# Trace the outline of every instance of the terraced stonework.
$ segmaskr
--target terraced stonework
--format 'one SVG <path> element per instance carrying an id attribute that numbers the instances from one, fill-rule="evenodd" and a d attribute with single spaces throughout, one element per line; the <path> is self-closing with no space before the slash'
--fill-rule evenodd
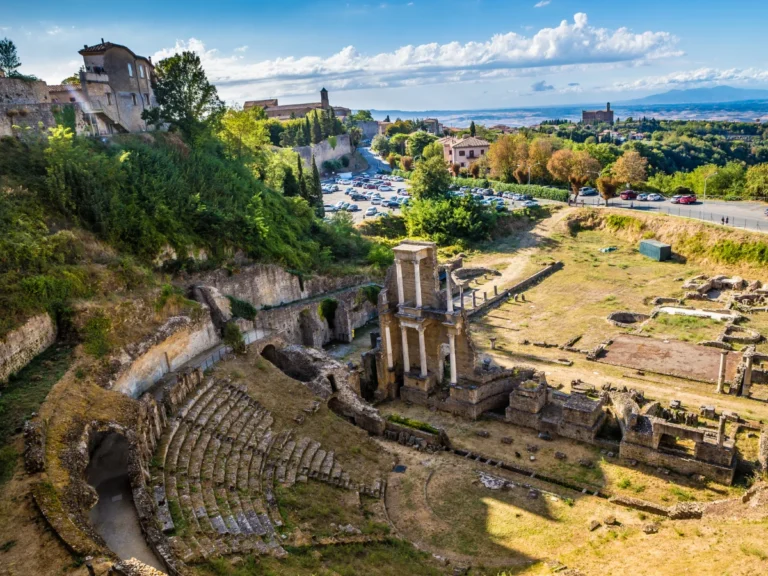
<path id="1" fill-rule="evenodd" d="M 177 558 L 186 563 L 223 555 L 244 553 L 282 557 L 286 554 L 280 543 L 279 529 L 282 523 L 275 494 L 276 484 L 288 488 L 298 482 L 319 481 L 377 498 L 384 494 L 384 480 L 376 480 L 368 485 L 352 479 L 335 459 L 333 451 L 325 451 L 319 443 L 308 437 L 295 437 L 292 430 L 274 431 L 272 414 L 240 387 L 227 380 L 208 378 L 189 397 L 164 431 L 155 456 L 159 471 L 153 478 L 153 492 L 158 519 L 171 544 Z"/>

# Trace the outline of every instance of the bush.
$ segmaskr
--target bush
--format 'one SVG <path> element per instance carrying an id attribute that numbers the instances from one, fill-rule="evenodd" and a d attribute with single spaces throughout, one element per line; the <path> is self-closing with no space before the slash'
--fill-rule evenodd
<path id="1" fill-rule="evenodd" d="M 409 236 L 428 238 L 442 247 L 467 241 L 476 242 L 489 239 L 498 217 L 496 212 L 481 204 L 471 196 L 460 197 L 445 197 L 441 199 L 430 199 L 418 200 L 405 210 L 406 225 Z"/>
<path id="2" fill-rule="evenodd" d="M 320 303 L 318 309 L 318 313 L 321 318 L 326 320 L 332 331 L 335 325 L 335 315 L 338 307 L 338 303 L 335 299 L 329 298 L 325 298 Z"/>
<path id="3" fill-rule="evenodd" d="M 386 269 L 394 263 L 394 253 L 391 248 L 383 244 L 374 244 L 369 251 L 367 258 L 370 264 L 382 270 Z"/>
<path id="4" fill-rule="evenodd" d="M 527 194 L 535 198 L 546 199 L 564 202 L 567 202 L 570 195 L 569 190 L 550 188 L 545 186 L 508 183 L 497 181 L 484 179 L 462 178 L 453 178 L 453 184 L 461 186 L 491 188 L 498 191 L 523 194 Z"/>
<path id="5" fill-rule="evenodd" d="M 223 342 L 233 350 L 234 352 L 239 354 L 245 352 L 245 343 L 241 331 L 235 322 L 230 321 L 225 324 L 223 332 Z"/>
<path id="6" fill-rule="evenodd" d="M 382 287 L 372 284 L 361 288 L 361 293 L 366 300 L 370 303 L 374 305 L 378 305 L 378 297 Z"/>
<path id="7" fill-rule="evenodd" d="M 86 321 L 83 330 L 83 347 L 86 352 L 98 358 L 105 356 L 110 351 L 112 346 L 111 333 L 112 324 L 110 319 L 105 316 L 102 312 L 98 312 Z"/>
<path id="8" fill-rule="evenodd" d="M 248 302 L 236 298 L 228 295 L 227 297 L 230 303 L 232 315 L 237 318 L 241 318 L 249 320 L 254 320 L 258 312 L 256 308 Z"/>
<path id="9" fill-rule="evenodd" d="M 397 424 L 412 428 L 433 434 L 439 435 L 440 431 L 436 428 L 427 423 L 395 414 L 387 415 L 387 420 Z"/>

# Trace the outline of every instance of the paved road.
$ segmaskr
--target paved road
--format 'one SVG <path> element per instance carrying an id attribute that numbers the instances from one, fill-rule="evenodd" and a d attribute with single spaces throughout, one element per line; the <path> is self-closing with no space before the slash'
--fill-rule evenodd
<path id="1" fill-rule="evenodd" d="M 757 231 L 768 232 L 768 219 L 764 212 L 768 205 L 761 202 L 728 202 L 716 200 L 702 200 L 692 205 L 685 205 L 673 204 L 667 200 L 660 202 L 626 201 L 617 198 L 610 201 L 610 206 L 652 212 L 660 212 L 707 221 L 720 224 L 722 218 L 728 218 L 728 225 Z M 598 197 L 580 197 L 579 202 L 584 201 L 586 205 L 604 205 L 604 201 Z"/>
<path id="2" fill-rule="evenodd" d="M 391 171 L 388 163 L 384 162 L 381 157 L 370 149 L 370 147 L 364 147 L 357 149 L 369 164 L 369 168 L 366 172 L 369 174 L 375 174 L 380 170 L 385 172 L 389 172 Z"/>

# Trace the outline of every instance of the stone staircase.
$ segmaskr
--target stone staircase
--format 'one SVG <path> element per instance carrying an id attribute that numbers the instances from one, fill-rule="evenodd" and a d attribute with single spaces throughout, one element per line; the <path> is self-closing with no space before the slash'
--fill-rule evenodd
<path id="1" fill-rule="evenodd" d="M 334 452 L 324 450 L 318 442 L 306 437 L 293 439 L 294 430 L 274 431 L 272 414 L 239 387 L 226 380 L 218 381 L 208 378 L 189 396 L 165 430 L 155 454 L 161 472 L 153 478 L 153 494 L 159 523 L 166 534 L 174 533 L 169 540 L 176 556 L 186 563 L 223 555 L 241 553 L 281 557 L 286 554 L 275 531 L 283 525 L 275 492 L 277 484 L 288 489 L 297 482 L 320 481 L 375 497 L 382 497 L 386 485 L 382 479 L 367 485 L 355 482 L 336 460 Z"/>

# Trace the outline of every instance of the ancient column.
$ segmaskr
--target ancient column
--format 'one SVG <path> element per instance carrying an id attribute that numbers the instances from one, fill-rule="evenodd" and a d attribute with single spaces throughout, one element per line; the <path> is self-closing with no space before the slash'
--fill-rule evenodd
<path id="1" fill-rule="evenodd" d="M 474 290 L 472 293 L 472 303 L 473 309 L 476 308 L 476 293 Z"/>
<path id="2" fill-rule="evenodd" d="M 725 434 L 725 427 L 727 419 L 726 419 L 725 415 L 721 415 L 720 417 L 718 430 L 717 437 L 718 445 L 721 446 L 723 445 Z"/>
<path id="3" fill-rule="evenodd" d="M 456 352 L 455 349 L 455 335 L 452 331 L 448 333 L 450 352 L 450 384 L 457 384 Z"/>
<path id="4" fill-rule="evenodd" d="M 753 360 L 753 356 L 749 350 L 745 355 L 745 368 L 743 381 L 742 386 L 741 394 L 744 396 L 749 396 L 752 380 Z"/>
<path id="5" fill-rule="evenodd" d="M 396 258 L 395 260 L 396 268 L 397 281 L 398 295 L 398 300 L 400 305 L 404 305 L 404 291 L 403 284 L 402 265 L 400 260 Z"/>
<path id="6" fill-rule="evenodd" d="M 386 323 L 385 328 L 385 338 L 387 354 L 387 366 L 389 370 L 392 370 L 394 366 L 393 361 L 393 357 L 391 340 L 391 336 L 390 325 Z"/>
<path id="7" fill-rule="evenodd" d="M 454 310 L 453 305 L 453 300 L 451 286 L 450 276 L 451 272 L 449 268 L 445 268 L 446 276 L 446 284 L 447 306 L 447 311 L 452 314 Z"/>
<path id="8" fill-rule="evenodd" d="M 463 297 L 464 299 L 463 290 L 463 286 L 461 285 L 460 284 L 459 289 L 460 309 L 463 310 L 464 308 L 464 302 Z"/>
<path id="9" fill-rule="evenodd" d="M 485 290 L 483 293 L 483 300 L 486 304 L 487 302 L 487 293 Z"/>
<path id="10" fill-rule="evenodd" d="M 410 372 L 410 363 L 408 345 L 407 328 L 403 325 L 401 325 L 402 343 L 403 350 L 403 354 L 404 372 L 406 373 Z"/>
<path id="11" fill-rule="evenodd" d="M 418 330 L 419 336 L 420 365 L 420 373 L 421 377 L 426 378 L 428 373 L 427 370 L 427 361 L 425 339 L 424 333 L 425 329 L 423 325 L 420 325 Z"/>
<path id="12" fill-rule="evenodd" d="M 728 352 L 722 349 L 719 370 L 716 393 L 723 393 L 726 371 L 726 364 Z"/>
<path id="13" fill-rule="evenodd" d="M 420 308 L 422 305 L 422 298 L 420 278 L 420 262 L 418 259 L 414 261 L 414 276 L 416 299 L 416 307 Z"/>
<path id="14" fill-rule="evenodd" d="M 494 285 L 494 296 L 498 296 L 498 285 Z"/>

